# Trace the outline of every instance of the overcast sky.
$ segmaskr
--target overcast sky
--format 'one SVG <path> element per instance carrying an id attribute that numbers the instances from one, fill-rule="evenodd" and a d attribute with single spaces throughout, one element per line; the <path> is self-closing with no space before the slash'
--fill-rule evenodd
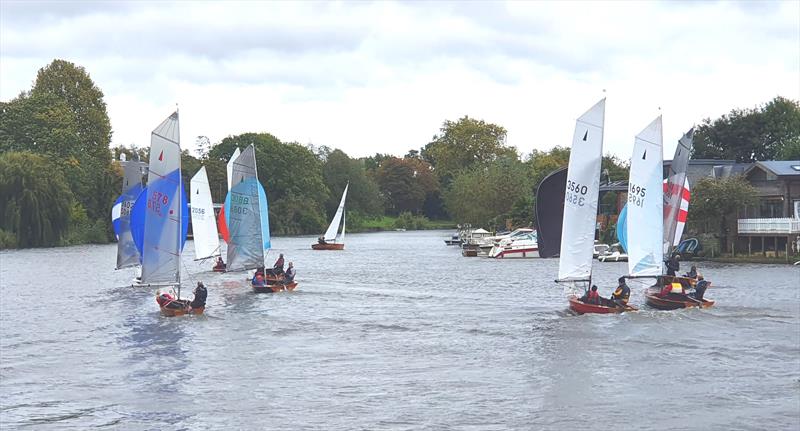
<path id="1" fill-rule="evenodd" d="M 576 118 L 603 96 L 607 96 L 605 150 L 628 160 L 635 136 L 662 110 L 666 158 L 670 159 L 680 134 L 704 118 L 720 116 L 734 108 L 750 108 L 778 96 L 800 99 L 800 2 L 515 2 L 242 2 L 20 2 L 0 1 L 0 99 L 6 102 L 30 87 L 38 69 L 59 57 L 85 67 L 105 95 L 113 131 L 112 145 L 148 145 L 151 130 L 180 105 L 182 148 L 193 150 L 196 136 L 205 134 L 214 142 L 242 132 L 270 132 L 282 140 L 339 148 L 356 157 L 380 152 L 401 155 L 427 144 L 444 122 L 467 115 L 506 127 L 509 143 L 524 153 L 570 143 Z"/>

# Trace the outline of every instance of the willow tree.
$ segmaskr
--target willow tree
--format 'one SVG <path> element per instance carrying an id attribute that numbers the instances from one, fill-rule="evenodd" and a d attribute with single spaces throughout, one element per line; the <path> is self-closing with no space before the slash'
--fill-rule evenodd
<path id="1" fill-rule="evenodd" d="M 52 165 L 42 156 L 27 152 L 8 152 L 0 155 L 0 228 L 14 234 L 20 247 L 52 246 L 57 245 L 69 227 L 69 218 L 72 196 L 60 171 L 52 169 Z"/>

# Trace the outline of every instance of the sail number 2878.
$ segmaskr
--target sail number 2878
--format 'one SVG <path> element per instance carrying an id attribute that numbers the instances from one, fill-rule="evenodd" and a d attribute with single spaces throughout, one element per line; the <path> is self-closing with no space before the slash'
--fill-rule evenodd
<path id="1" fill-rule="evenodd" d="M 585 196 L 587 193 L 588 189 L 586 185 L 581 185 L 570 180 L 568 180 L 565 202 L 580 206 L 584 206 L 585 202 Z"/>

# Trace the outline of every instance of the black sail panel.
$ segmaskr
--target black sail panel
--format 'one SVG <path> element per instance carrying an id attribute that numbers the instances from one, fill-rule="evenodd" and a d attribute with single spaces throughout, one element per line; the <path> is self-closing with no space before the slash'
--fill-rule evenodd
<path id="1" fill-rule="evenodd" d="M 567 168 L 563 167 L 549 174 L 538 186 L 536 195 L 535 222 L 539 254 L 541 258 L 557 257 L 560 251 L 564 205 L 567 177 Z"/>

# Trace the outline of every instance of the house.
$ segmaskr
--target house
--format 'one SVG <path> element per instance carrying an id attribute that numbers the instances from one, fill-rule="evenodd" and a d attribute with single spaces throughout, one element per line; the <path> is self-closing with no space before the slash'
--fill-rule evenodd
<path id="1" fill-rule="evenodd" d="M 745 246 L 748 253 L 759 252 L 764 255 L 778 256 L 784 253 L 800 252 L 800 160 L 793 161 L 759 161 L 754 163 L 743 172 L 744 177 L 758 192 L 758 204 L 743 207 L 738 214 L 737 229 L 737 246 L 741 251 Z"/>

